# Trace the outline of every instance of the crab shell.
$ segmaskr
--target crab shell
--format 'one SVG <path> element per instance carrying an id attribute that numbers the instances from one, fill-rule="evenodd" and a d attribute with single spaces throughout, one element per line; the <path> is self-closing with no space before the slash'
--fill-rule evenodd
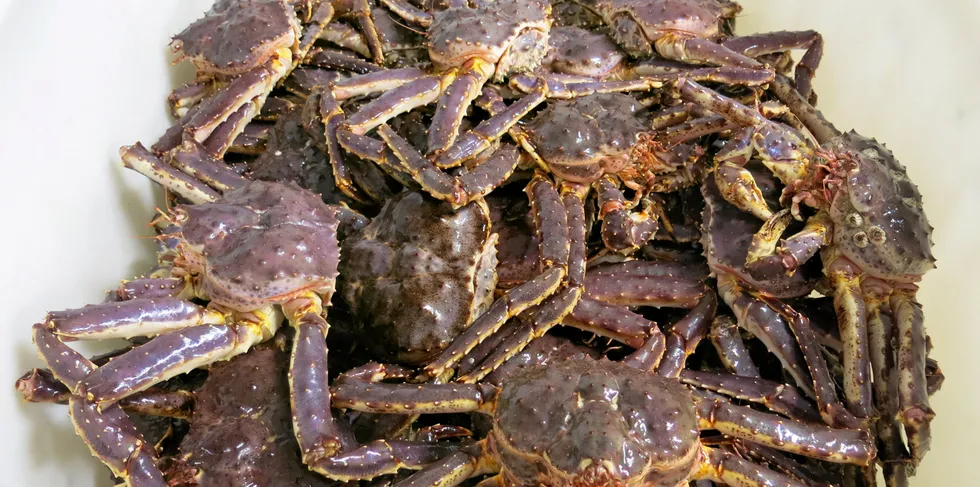
<path id="1" fill-rule="evenodd" d="M 538 0 L 499 0 L 476 8 L 454 7 L 437 13 L 428 31 L 429 55 L 435 67 L 440 70 L 447 70 L 461 66 L 469 59 L 479 58 L 496 65 L 493 81 L 500 82 L 513 72 L 532 69 L 538 66 L 548 51 L 548 37 L 552 22 L 550 3 Z"/>
<path id="2" fill-rule="evenodd" d="M 284 0 L 218 0 L 204 16 L 173 37 L 171 45 L 175 51 L 180 51 L 192 61 L 201 72 L 233 76 L 241 74 L 267 61 L 278 49 L 285 48 L 293 50 L 297 44 L 302 27 L 294 9 Z"/>
<path id="3" fill-rule="evenodd" d="M 536 151 L 548 164 L 551 171 L 561 178 L 576 182 L 591 183 L 604 174 L 620 172 L 630 161 L 631 152 L 641 133 L 648 131 L 636 114 L 642 107 L 634 98 L 616 93 L 604 93 L 552 103 L 532 120 L 527 129 Z"/>
<path id="4" fill-rule="evenodd" d="M 648 485 L 677 485 L 686 479 L 699 458 L 699 433 L 697 417 L 691 392 L 681 384 L 616 362 L 581 360 L 526 368 L 510 375 L 498 398 L 491 444 L 505 468 L 502 472 L 507 485 L 624 485 L 653 473 L 659 483 Z"/>
<path id="5" fill-rule="evenodd" d="M 605 35 L 589 31 L 579 27 L 571 26 L 561 26 L 551 29 L 549 41 L 552 48 L 545 60 L 544 64 L 550 67 L 553 71 L 573 75 L 602 77 L 614 71 L 623 61 L 625 57 L 622 51 Z"/>
<path id="6" fill-rule="evenodd" d="M 674 33 L 688 37 L 695 37 L 714 40 L 722 36 L 721 23 L 726 11 L 718 0 L 597 0 L 592 8 L 603 16 L 610 26 L 615 26 L 612 20 L 622 16 L 631 18 L 642 31 L 647 41 L 652 42 L 669 33 Z M 613 36 L 618 37 L 623 34 L 614 31 Z"/>
<path id="7" fill-rule="evenodd" d="M 181 226 L 181 242 L 177 245 L 183 265 L 200 278 L 201 291 L 215 303 L 236 310 L 254 310 L 268 305 L 284 303 L 305 292 L 311 291 L 327 298 L 332 295 L 338 273 L 339 247 L 337 238 L 338 220 L 335 209 L 324 204 L 318 196 L 292 183 L 285 184 L 261 181 L 252 181 L 241 187 L 227 192 L 217 202 L 176 207 L 174 211 L 174 221 Z"/>
<path id="8" fill-rule="evenodd" d="M 344 240 L 341 293 L 366 336 L 372 337 L 364 343 L 383 359 L 409 363 L 423 362 L 446 347 L 490 306 L 497 280 L 496 234 L 492 233 L 488 206 L 482 199 L 454 211 L 449 205 L 417 192 L 403 192 L 390 199 L 368 226 Z"/>
<path id="9" fill-rule="evenodd" d="M 908 282 L 917 281 L 924 274 L 935 267 L 931 236 L 933 228 L 929 223 L 923 210 L 921 193 L 908 177 L 906 170 L 882 144 L 851 131 L 829 141 L 823 147 L 834 153 L 844 155 L 837 158 L 851 161 L 845 176 L 843 188 L 835 194 L 831 203 L 830 214 L 835 224 L 834 243 L 845 256 L 857 264 L 867 275 L 891 281 Z"/>

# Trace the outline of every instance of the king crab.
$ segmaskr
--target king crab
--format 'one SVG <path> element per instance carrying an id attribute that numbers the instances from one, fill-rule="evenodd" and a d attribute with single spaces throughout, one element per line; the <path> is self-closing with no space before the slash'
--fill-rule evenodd
<path id="1" fill-rule="evenodd" d="M 843 345 L 844 389 L 849 409 L 859 417 L 869 418 L 873 415 L 871 370 L 875 369 L 868 356 L 871 348 L 897 365 L 895 380 L 877 369 L 875 375 L 886 381 L 899 381 L 897 418 L 906 428 L 913 460 L 917 463 L 929 448 L 929 423 L 934 414 L 928 400 L 926 374 L 926 341 L 921 306 L 915 299 L 916 283 L 929 270 L 935 267 L 931 239 L 932 229 L 923 211 L 921 195 L 908 178 L 905 169 L 882 144 L 853 132 L 841 133 L 807 102 L 784 77 L 779 77 L 771 86 L 772 92 L 800 119 L 819 145 L 813 144 L 792 128 L 766 119 L 755 110 L 689 83 L 679 88 L 686 97 L 740 125 L 747 126 L 720 154 L 721 163 L 737 168 L 747 160 L 746 151 L 756 150 L 768 168 L 786 185 L 782 200 L 790 207 L 771 215 L 756 235 L 744 268 L 758 279 L 782 273 L 792 274 L 821 248 L 824 271 L 828 278 L 838 315 Z M 800 203 L 818 210 L 798 234 L 780 241 L 780 236 L 793 216 L 800 218 Z M 897 348 L 878 330 L 869 333 L 869 323 L 880 328 L 882 318 L 894 323 Z M 761 207 L 765 202 L 733 196 L 743 208 Z M 739 181 L 746 194 L 758 193 L 750 176 Z M 765 207 L 753 213 L 765 213 Z"/>
<path id="2" fill-rule="evenodd" d="M 584 360 L 528 367 L 511 374 L 501 388 L 488 384 L 397 384 L 378 382 L 340 381 L 331 388 L 336 406 L 362 411 L 396 414 L 412 411 L 416 413 L 479 412 L 492 416 L 493 427 L 487 438 L 427 466 L 400 485 L 451 486 L 480 474 L 494 474 L 483 484 L 498 486 L 547 485 L 676 485 L 689 480 L 706 479 L 730 485 L 806 485 L 721 449 L 708 448 L 700 439 L 700 430 L 713 429 L 734 437 L 826 461 L 866 465 L 874 459 L 875 447 L 867 431 L 839 429 L 793 420 L 747 408 L 687 388 L 671 376 L 664 377 L 617 362 Z"/>

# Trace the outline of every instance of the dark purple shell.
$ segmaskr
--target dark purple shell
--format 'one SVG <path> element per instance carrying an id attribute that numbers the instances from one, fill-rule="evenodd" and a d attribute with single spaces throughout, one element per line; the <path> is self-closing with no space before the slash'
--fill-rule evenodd
<path id="1" fill-rule="evenodd" d="M 497 253 L 498 288 L 510 288 L 533 278 L 540 273 L 539 264 L 539 240 L 534 229 L 533 218 L 527 198 L 510 192 L 503 193 L 498 189 L 485 198 L 489 207 L 493 230 L 498 234 Z"/>
<path id="2" fill-rule="evenodd" d="M 263 346 L 225 362 L 218 362 L 211 367 L 207 381 L 196 394 L 196 405 L 190 428 L 179 449 L 186 458 L 182 464 L 201 473 L 197 483 L 202 486 L 267 486 L 300 487 L 329 486 L 337 484 L 311 471 L 302 463 L 291 420 L 289 388 L 287 377 L 289 354 L 272 346 Z"/>
<path id="3" fill-rule="evenodd" d="M 778 298 L 805 296 L 811 292 L 820 276 L 819 259 L 811 259 L 790 277 L 782 274 L 763 280 L 754 279 L 744 268 L 748 250 L 753 236 L 762 226 L 763 222 L 751 214 L 737 208 L 722 197 L 713 176 L 707 176 L 702 183 L 702 193 L 705 203 L 702 218 L 702 244 L 710 267 L 716 272 L 722 272 L 734 275 L 752 286 Z M 753 161 L 745 167 L 753 176 L 770 208 L 778 208 L 781 188 L 770 171 L 759 163 Z M 788 236 L 800 229 L 799 225 L 791 225 L 784 236 Z"/>
<path id="4" fill-rule="evenodd" d="M 433 63 L 441 69 L 459 67 L 465 60 L 478 57 L 495 64 L 505 55 L 527 58 L 528 65 L 517 67 L 529 70 L 537 66 L 547 53 L 548 31 L 551 25 L 550 4 L 540 0 L 498 0 L 476 8 L 454 7 L 438 12 L 428 30 L 429 52 Z M 498 71 L 496 79 L 501 80 L 508 74 Z M 535 42 L 522 42 L 526 40 Z"/>
<path id="5" fill-rule="evenodd" d="M 552 48 L 544 62 L 552 71 L 565 74 L 599 77 L 605 76 L 615 69 L 624 59 L 624 55 L 614 43 L 604 34 L 591 32 L 580 27 L 568 26 L 554 27 L 550 32 L 549 41 Z"/>
<path id="6" fill-rule="evenodd" d="M 240 74 L 265 62 L 275 50 L 283 47 L 292 48 L 300 29 L 299 21 L 293 9 L 283 0 L 218 0 L 203 18 L 196 21 L 174 37 L 172 45 L 194 61 L 200 70 L 230 75 Z"/>
<path id="7" fill-rule="evenodd" d="M 362 332 L 365 344 L 374 350 L 379 359 L 419 364 L 446 347 L 490 305 L 496 281 L 496 256 L 487 205 L 481 200 L 454 211 L 449 205 L 416 192 L 404 192 L 390 199 L 369 225 L 359 232 L 345 239 L 342 251 L 341 273 L 342 277 L 341 292 Z"/>
<path id="8" fill-rule="evenodd" d="M 329 299 L 334 289 L 339 255 L 336 210 L 324 204 L 318 196 L 295 185 L 261 181 L 252 181 L 239 188 L 228 192 L 216 202 L 178 207 L 176 213 L 185 215 L 182 225 L 185 248 L 182 253 L 203 255 L 203 290 L 212 301 L 238 310 L 252 310 L 267 305 L 284 303 L 303 291 L 313 291 Z"/>
<path id="9" fill-rule="evenodd" d="M 689 455 L 699 444 L 698 421 L 691 393 L 681 383 L 638 370 L 617 362 L 580 360 L 526 368 L 509 376 L 499 395 L 492 436 L 492 444 L 503 464 L 505 477 L 515 485 L 540 485 L 540 479 L 545 478 L 564 485 L 626 485 L 628 479 L 638 486 L 645 472 L 659 469 L 657 481 L 661 482 L 676 475 L 676 482 L 686 479 L 696 455 Z"/>
<path id="10" fill-rule="evenodd" d="M 617 93 L 603 93 L 552 103 L 532 120 L 527 129 L 536 151 L 548 164 L 550 169 L 568 179 L 583 182 L 593 182 L 605 172 L 614 172 L 618 169 L 603 162 L 615 160 L 612 165 L 621 167 L 627 160 L 630 151 L 636 143 L 640 134 L 648 129 L 636 114 L 642 107 L 636 100 L 629 96 Z"/>
<path id="11" fill-rule="evenodd" d="M 594 7 L 608 21 L 620 16 L 632 19 L 639 27 L 648 40 L 652 42 L 670 32 L 676 32 L 682 35 L 712 39 L 717 38 L 721 32 L 721 21 L 725 12 L 719 0 L 597 0 Z"/>
<path id="12" fill-rule="evenodd" d="M 834 243 L 846 257 L 856 263 L 866 274 L 888 280 L 916 281 L 924 274 L 935 267 L 931 236 L 933 230 L 924 213 L 921 194 L 908 177 L 905 167 L 901 165 L 889 150 L 875 140 L 864 137 L 852 131 L 828 142 L 824 147 L 839 155 L 843 154 L 843 164 L 849 164 L 843 190 L 837 192 L 831 204 L 830 214 L 835 224 Z"/>

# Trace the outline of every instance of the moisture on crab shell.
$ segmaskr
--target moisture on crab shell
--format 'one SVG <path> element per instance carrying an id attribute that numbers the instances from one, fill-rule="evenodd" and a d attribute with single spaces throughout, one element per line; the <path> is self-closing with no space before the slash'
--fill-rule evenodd
<path id="1" fill-rule="evenodd" d="M 341 293 L 366 337 L 365 344 L 375 350 L 379 359 L 420 364 L 443 349 L 490 306 L 496 282 L 496 234 L 492 233 L 489 210 L 485 202 L 479 200 L 454 211 L 449 205 L 417 192 L 404 192 L 390 199 L 367 227 L 344 240 L 340 267 Z"/>
<path id="2" fill-rule="evenodd" d="M 298 487 L 333 486 L 338 484 L 313 472 L 303 464 L 292 426 L 287 375 L 290 354 L 272 344 L 261 346 L 245 354 L 211 367 L 207 381 L 196 394 L 196 403 L 190 429 L 180 445 L 180 456 L 172 462 L 166 474 L 171 487 L 224 486 L 293 486 Z"/>

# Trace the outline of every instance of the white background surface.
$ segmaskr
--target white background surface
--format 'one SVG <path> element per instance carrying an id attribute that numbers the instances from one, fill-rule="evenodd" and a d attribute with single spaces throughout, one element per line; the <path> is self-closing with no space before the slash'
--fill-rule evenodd
<path id="1" fill-rule="evenodd" d="M 0 348 L 0 486 L 107 486 L 107 475 L 73 433 L 64 408 L 22 404 L 12 384 L 25 369 L 40 365 L 30 343 L 30 326 L 49 310 L 69 308 L 101 300 L 103 292 L 152 263 L 152 242 L 137 238 L 153 234 L 147 225 L 158 193 L 147 180 L 119 165 L 117 147 L 140 140 L 151 144 L 168 126 L 164 100 L 172 85 L 188 76 L 186 67 L 173 69 L 166 45 L 170 36 L 201 15 L 209 1 L 121 2 L 116 1 L 48 2 L 0 0 L 0 172 L 3 176 L 0 251 L 3 273 L 0 297 Z M 825 56 L 815 82 L 820 108 L 841 129 L 853 128 L 887 143 L 924 193 L 926 210 L 934 226 L 938 269 L 926 275 L 920 295 L 935 352 L 947 379 L 932 403 L 937 412 L 933 446 L 912 486 L 974 483 L 978 431 L 980 330 L 976 323 L 979 272 L 980 224 L 976 219 L 980 205 L 980 95 L 975 85 L 980 75 L 980 3 L 965 0 L 940 2 L 852 0 L 797 1 L 744 0 L 738 33 L 778 30 L 817 29 L 826 37 Z"/>

